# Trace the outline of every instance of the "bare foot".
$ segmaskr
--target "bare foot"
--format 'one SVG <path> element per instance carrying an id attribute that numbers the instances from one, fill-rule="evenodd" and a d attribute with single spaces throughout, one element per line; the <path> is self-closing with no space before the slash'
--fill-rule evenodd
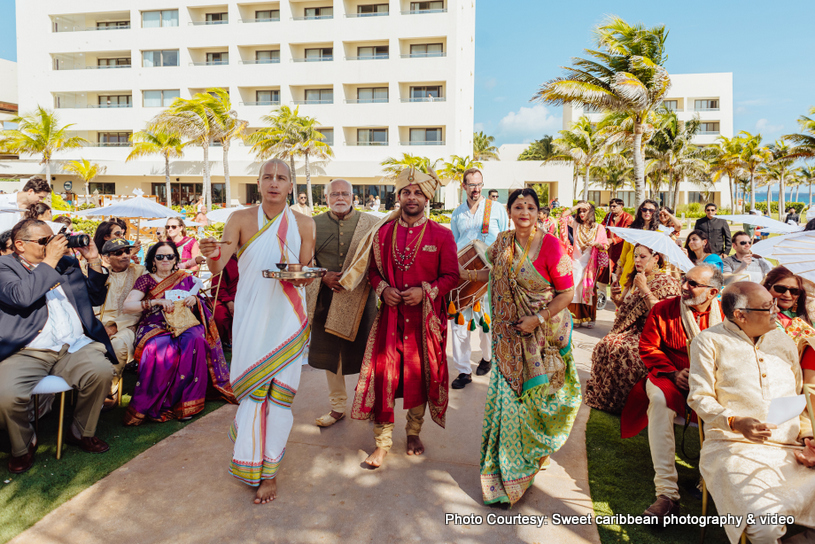
<path id="1" fill-rule="evenodd" d="M 422 442 L 419 437 L 420 436 L 412 435 L 407 437 L 407 455 L 421 455 L 424 453 L 425 449 Z"/>
<path id="2" fill-rule="evenodd" d="M 264 479 L 259 486 L 254 501 L 255 504 L 265 504 L 271 502 L 276 499 L 276 479 Z"/>
<path id="3" fill-rule="evenodd" d="M 373 468 L 377 468 L 381 466 L 388 451 L 384 449 L 377 447 L 373 453 L 365 459 L 364 463 Z"/>

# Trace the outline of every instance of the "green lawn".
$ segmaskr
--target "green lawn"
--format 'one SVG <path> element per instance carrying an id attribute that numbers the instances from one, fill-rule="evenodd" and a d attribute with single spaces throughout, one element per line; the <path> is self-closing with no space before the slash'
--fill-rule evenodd
<path id="1" fill-rule="evenodd" d="M 130 397 L 126 394 L 124 400 L 124 406 L 102 414 L 96 434 L 112 446 L 108 452 L 98 455 L 88 454 L 73 446 L 64 446 L 62 460 L 55 459 L 58 415 L 58 401 L 53 412 L 40 421 L 39 447 L 34 466 L 26 473 L 19 475 L 10 474 L 7 469 L 8 453 L 0 453 L 0 543 L 7 541 L 34 524 L 49 512 L 139 454 L 190 423 L 174 421 L 163 423 L 146 422 L 138 427 L 126 427 L 121 424 L 123 414 Z M 125 373 L 125 392 L 132 392 L 136 381 L 135 373 Z M 225 404 L 221 401 L 207 402 L 203 414 L 196 416 L 193 421 Z M 66 431 L 70 423 L 70 409 L 66 403 Z"/>

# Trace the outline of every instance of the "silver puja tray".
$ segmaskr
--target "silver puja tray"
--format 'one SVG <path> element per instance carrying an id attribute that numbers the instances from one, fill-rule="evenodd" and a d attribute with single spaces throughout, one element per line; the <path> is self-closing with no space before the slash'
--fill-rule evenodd
<path id="1" fill-rule="evenodd" d="M 280 280 L 299 280 L 317 278 L 321 278 L 327 273 L 327 269 L 323 268 L 313 268 L 303 267 L 299 270 L 290 270 L 286 269 L 278 270 L 266 270 L 262 271 L 263 277 Z"/>

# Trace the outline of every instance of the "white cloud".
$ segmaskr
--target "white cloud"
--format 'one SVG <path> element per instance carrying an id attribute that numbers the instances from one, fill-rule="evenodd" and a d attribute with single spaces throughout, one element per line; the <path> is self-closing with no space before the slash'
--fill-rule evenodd
<path id="1" fill-rule="evenodd" d="M 484 82 L 484 87 L 488 90 L 490 90 L 497 86 L 497 79 L 493 77 L 488 79 Z"/>
<path id="2" fill-rule="evenodd" d="M 474 133 L 475 132 L 479 132 L 484 131 L 484 124 L 480 122 L 473 124 Z"/>
<path id="3" fill-rule="evenodd" d="M 497 133 L 502 141 L 512 143 L 527 142 L 541 138 L 545 134 L 556 134 L 562 127 L 562 117 L 553 115 L 547 107 L 541 104 L 537 104 L 531 107 L 522 107 L 518 110 L 510 112 L 500 120 Z"/>
<path id="4" fill-rule="evenodd" d="M 771 125 L 766 118 L 762 118 L 757 121 L 756 126 L 756 130 L 765 134 L 772 134 L 781 132 L 784 128 L 784 125 Z"/>

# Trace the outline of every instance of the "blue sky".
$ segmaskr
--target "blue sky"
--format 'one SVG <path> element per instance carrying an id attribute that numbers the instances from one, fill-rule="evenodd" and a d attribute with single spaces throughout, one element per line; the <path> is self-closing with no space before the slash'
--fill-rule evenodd
<path id="1" fill-rule="evenodd" d="M 495 136 L 498 144 L 527 142 L 561 130 L 562 109 L 528 102 L 541 83 L 561 74 L 560 66 L 568 65 L 571 57 L 580 56 L 584 48 L 593 46 L 592 30 L 610 14 L 615 14 L 632 23 L 640 22 L 648 26 L 664 24 L 669 28 L 667 70 L 675 73 L 734 72 L 735 129 L 761 133 L 769 143 L 783 134 L 798 131 L 796 119 L 815 104 L 815 64 L 811 46 L 812 26 L 815 21 L 815 3 L 811 0 L 787 0 L 783 2 L 716 0 L 679 2 L 583 0 L 579 3 L 544 0 L 477 0 L 476 29 L 475 128 Z M 14 0 L 0 0 L 0 58 L 16 60 Z"/>

